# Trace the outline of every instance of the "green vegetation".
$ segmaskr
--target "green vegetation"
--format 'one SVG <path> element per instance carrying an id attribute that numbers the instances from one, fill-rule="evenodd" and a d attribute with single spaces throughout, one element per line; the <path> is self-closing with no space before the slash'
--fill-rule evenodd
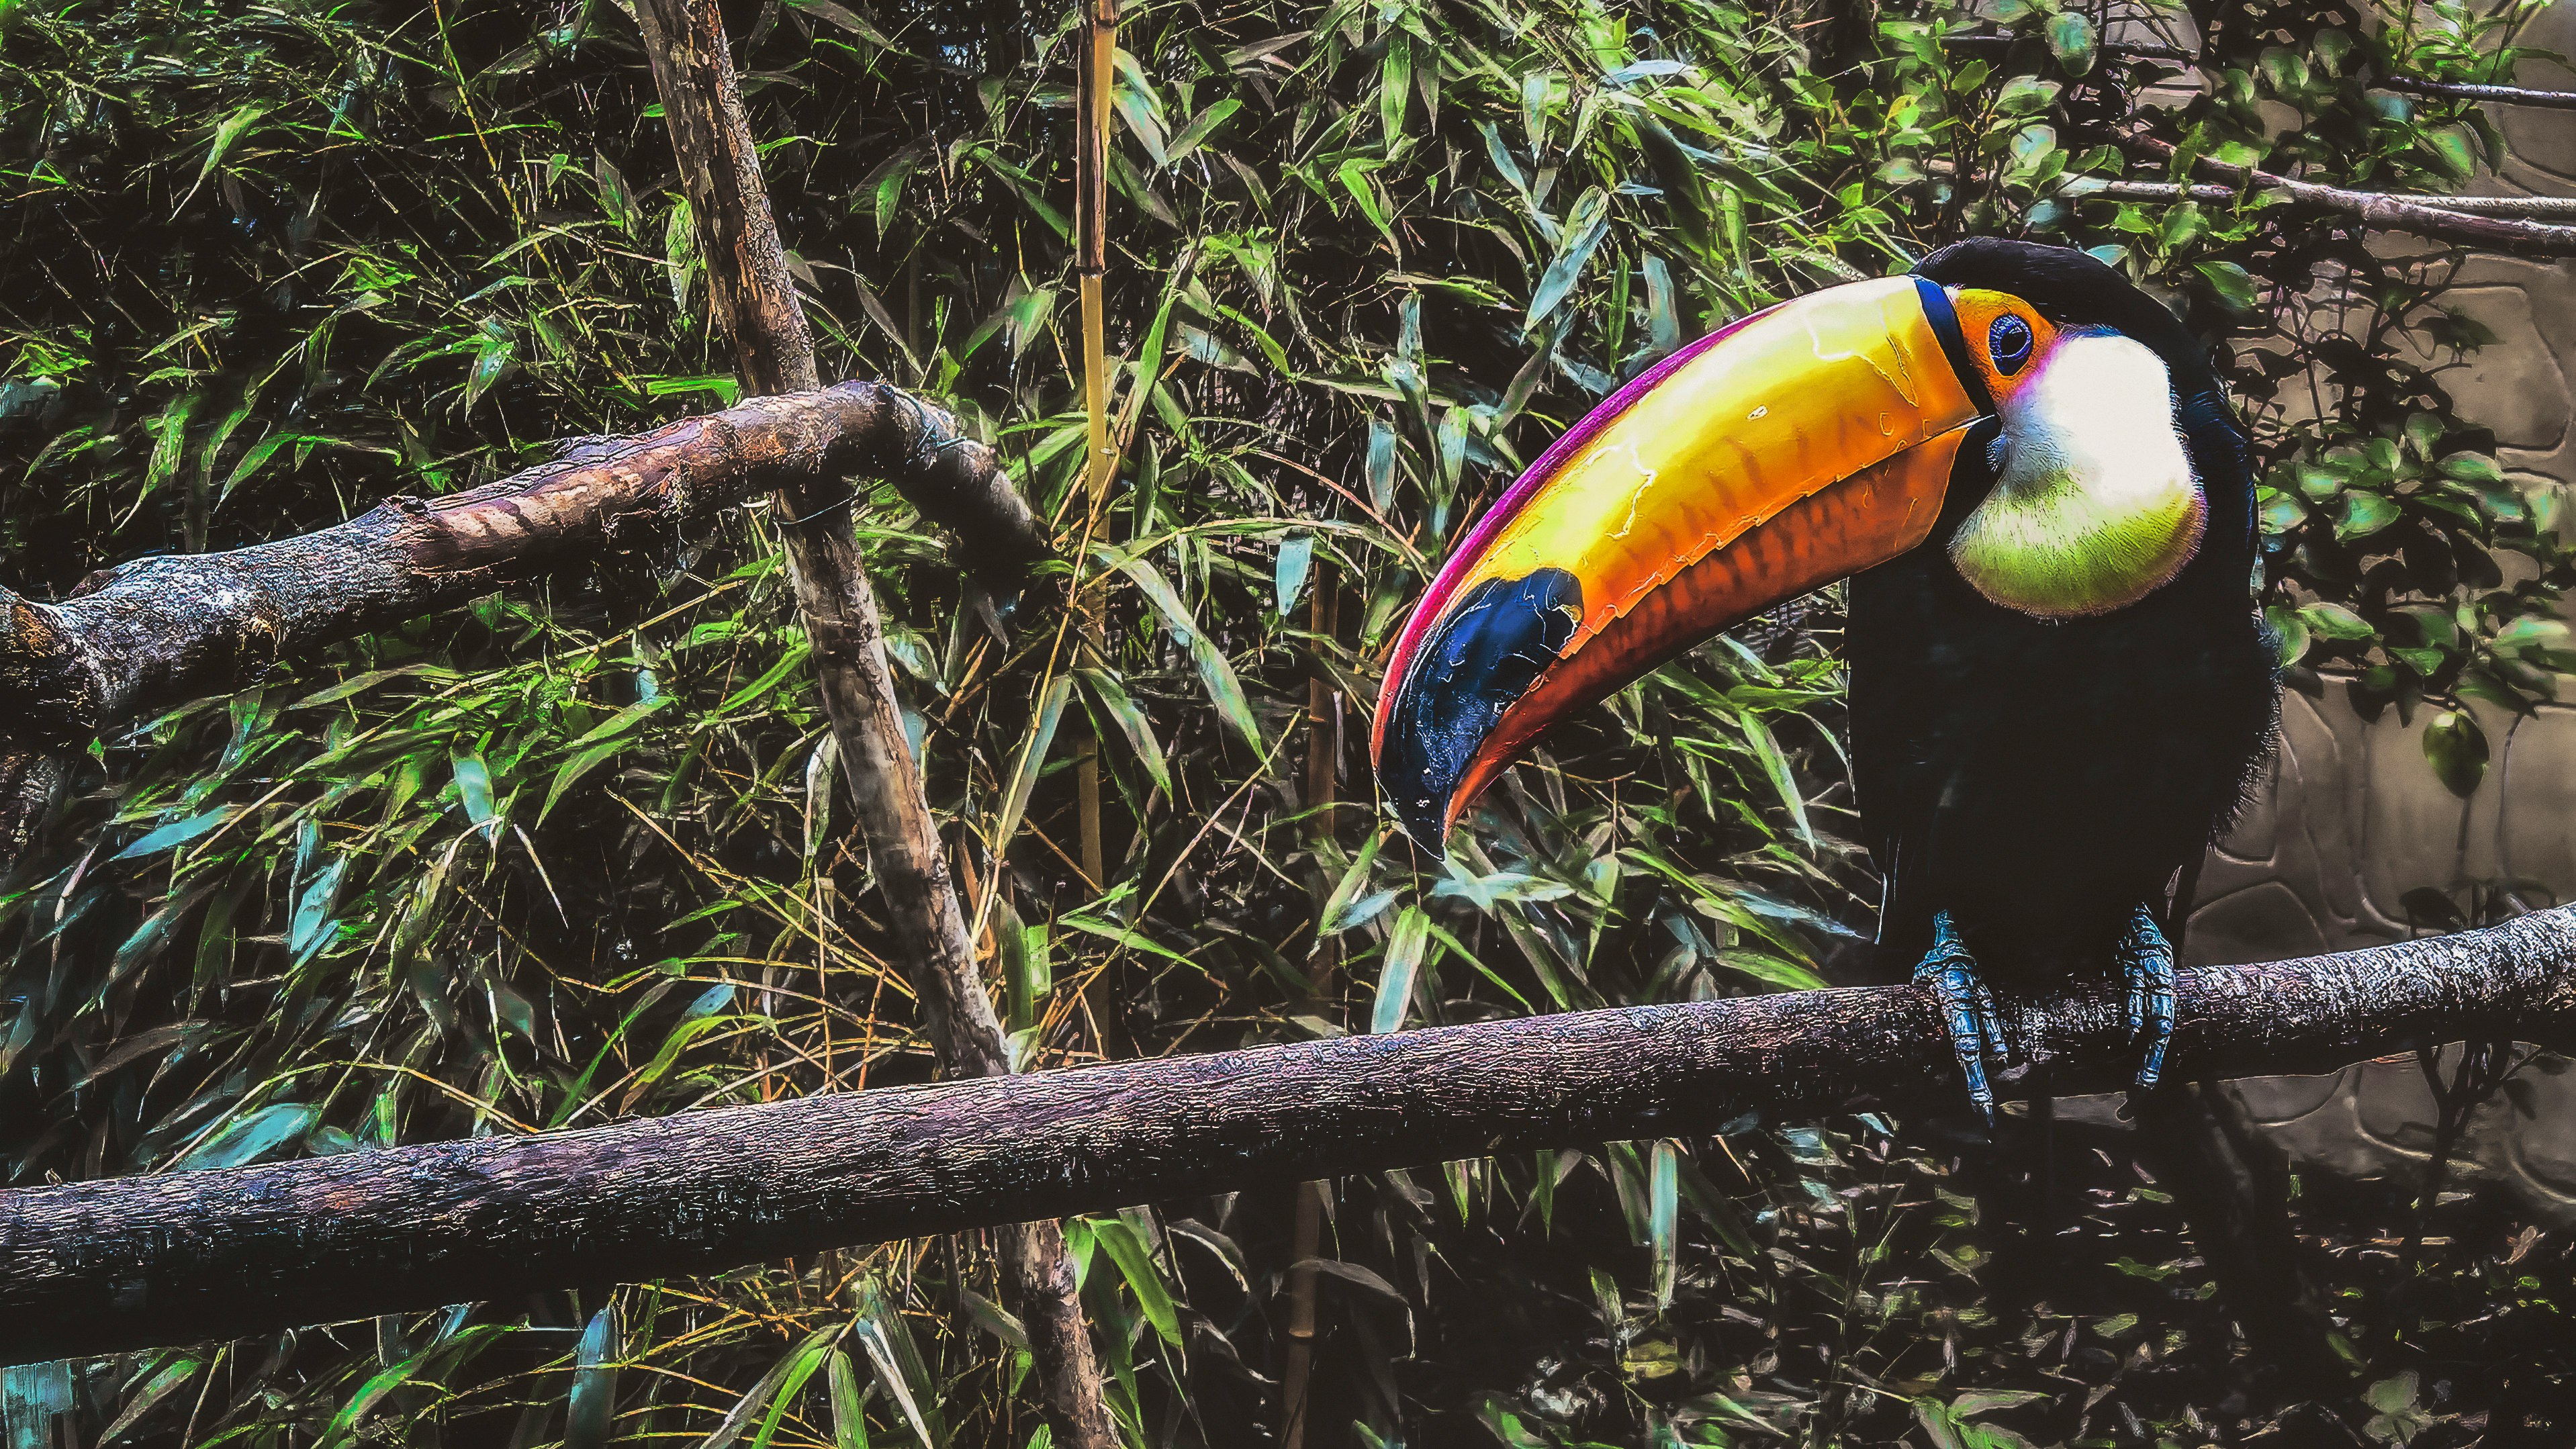
<path id="1" fill-rule="evenodd" d="M 1108 626 L 1096 648 L 1041 614 L 1005 622 L 890 491 L 862 519 L 936 806 L 967 869 L 1024 1060 L 1039 1066 L 1313 1034 L 1820 984 L 1875 899 L 1842 777 L 1832 605 L 1700 651 L 1595 711 L 1494 792 L 1448 865 L 1420 860 L 1373 813 L 1362 736 L 1381 646 L 1460 523 L 1618 380 L 1721 320 L 1983 231 L 2101 248 L 2232 350 L 2263 456 L 2271 600 L 2304 669 L 2358 668 L 2365 701 L 2444 710 L 2432 763 L 2465 794 L 2486 755 L 2464 699 L 2528 708 L 2567 665 L 2563 494 L 2505 478 L 2442 391 L 2441 367 L 2481 339 L 2440 309 L 2452 257 L 2254 196 L 2219 206 L 2106 200 L 2134 114 L 2199 153 L 2384 191 L 2448 192 L 2495 163 L 2497 139 L 2473 108 L 2363 90 L 2364 73 L 2488 79 L 2528 9 L 2229 6 L 2209 36 L 2207 90 L 2156 93 L 2081 7 L 2002 0 L 2000 33 L 1942 8 L 1559 0 L 1138 6 L 1122 30 L 1110 304 L 1127 472 L 1098 508 L 1076 484 L 1083 432 L 1070 305 L 1071 8 L 775 0 L 734 17 L 753 121 L 830 376 L 881 375 L 940 399 L 1006 452 Z M 0 1156 L 10 1183 L 213 1166 L 923 1080 L 932 1062 L 846 818 L 767 511 L 748 508 L 724 532 L 281 667 L 263 687 L 179 709 L 99 748 L 0 899 Z M 232 547 L 334 522 L 388 494 L 443 492 L 736 394 L 632 24 L 613 4 L 0 4 L 0 524 L 11 584 L 42 598 L 142 552 Z M 2165 1190 L 2070 1128 L 2053 1200 L 1929 1128 L 1861 1116 L 1348 1181 L 1326 1239 L 1314 1444 L 2232 1444 L 2305 1395 L 2245 1359 Z M 12 1391 L 61 1397 L 88 1443 L 1028 1444 L 1035 1421 L 985 1248 L 970 1237 L 26 1372 Z M 2415 1218 L 2399 1193 L 2300 1200 L 2306 1265 L 2329 1294 L 2355 1375 L 2274 1431 L 2466 1444 L 2489 1414 L 2567 1412 L 2563 1256 L 2474 1201 L 2445 1206 L 2424 1249 L 2386 1250 Z M 1140 1444 L 1243 1443 L 1275 1423 L 1293 1206 L 1285 1193 L 1142 1209 L 1073 1226 L 1118 1416 Z M 1343 809 L 1307 799 L 1305 712 L 1311 679 L 1337 690 Z M 1108 878 L 1082 877 L 1077 773 L 1097 739 Z"/>

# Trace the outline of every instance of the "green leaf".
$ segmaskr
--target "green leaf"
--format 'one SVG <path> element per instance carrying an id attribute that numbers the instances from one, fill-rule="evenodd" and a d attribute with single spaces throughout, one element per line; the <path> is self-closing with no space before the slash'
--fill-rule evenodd
<path id="1" fill-rule="evenodd" d="M 1653 1261 L 1653 1290 L 1658 1310 L 1669 1310 L 1673 1301 L 1678 1265 L 1678 1153 L 1675 1143 L 1661 1139 L 1653 1144 L 1649 1180 L 1649 1238 Z"/>
<path id="2" fill-rule="evenodd" d="M 2264 617 L 2274 631 L 2279 642 L 2278 662 L 2285 667 L 2295 664 L 2306 655 L 2309 645 L 2309 630 L 2297 611 L 2282 605 L 2272 605 L 2265 608 Z"/>
<path id="3" fill-rule="evenodd" d="M 1173 791 L 1167 758 L 1149 719 L 1115 675 L 1101 669 L 1081 665 L 1073 673 L 1091 689 L 1094 698 L 1117 724 L 1157 789 L 1168 795 Z"/>
<path id="4" fill-rule="evenodd" d="M 1242 108 L 1242 103 L 1239 99 L 1227 98 L 1210 105 L 1173 137 L 1166 149 L 1167 161 L 1177 162 L 1204 143 L 1215 130 Z"/>
<path id="5" fill-rule="evenodd" d="M 909 54 L 887 37 L 882 31 L 855 12 L 834 0 L 786 0 L 788 7 L 821 19 L 861 38 L 877 49 L 898 54 Z"/>
<path id="6" fill-rule="evenodd" d="M 994 828 L 993 845 L 997 851 L 1006 848 L 1013 838 L 1043 768 L 1071 692 L 1073 677 L 1069 675 L 1057 675 L 1049 684 L 1041 700 L 1020 757 L 1011 776 Z"/>
<path id="7" fill-rule="evenodd" d="M 613 1298 L 592 1316 L 576 1345 L 574 1378 L 567 1402 L 563 1449 L 598 1449 L 606 1443 L 612 1417 L 618 1370 L 615 1362 L 623 1356 L 623 1336 L 617 1306 Z"/>
<path id="8" fill-rule="evenodd" d="M 305 1104 L 279 1103 L 240 1118 L 196 1146 L 171 1165 L 171 1171 L 219 1170 L 251 1163 L 291 1141 L 301 1138 L 319 1117 L 319 1108 Z"/>
<path id="9" fill-rule="evenodd" d="M 184 209 L 196 192 L 211 175 L 232 147 L 270 108 L 265 104 L 255 102 L 242 105 L 227 116 L 215 129 L 209 151 L 187 195 L 182 198 L 178 209 Z"/>
<path id="10" fill-rule="evenodd" d="M 846 1350 L 836 1347 L 830 1351 L 827 1361 L 827 1380 L 833 1419 L 834 1449 L 870 1449 L 862 1392 L 857 1382 L 853 1363 Z"/>
<path id="11" fill-rule="evenodd" d="M 217 808 L 183 820 L 160 826 L 128 845 L 113 858 L 121 860 L 152 854 L 184 845 L 207 834 L 225 821 L 231 813 L 228 808 Z"/>
<path id="12" fill-rule="evenodd" d="M 496 819 L 491 776 L 480 754 L 460 753 L 451 756 L 452 771 L 462 807 L 473 826 L 488 826 Z"/>
<path id="13" fill-rule="evenodd" d="M 1609 219 L 1609 194 L 1597 186 L 1587 189 L 1571 208 L 1564 223 L 1553 258 L 1533 294 L 1523 322 L 1524 335 L 1533 333 L 1564 303 L 1606 233 Z"/>
<path id="14" fill-rule="evenodd" d="M 2249 273 L 2235 262 L 2222 260 L 2202 260 L 2194 263 L 2194 268 L 2210 286 L 2222 306 L 2237 314 L 2249 314 L 2255 310 L 2257 301 L 2257 286 Z"/>
<path id="15" fill-rule="evenodd" d="M 577 743 L 592 741 L 558 769 L 538 814 L 540 824 L 570 788 L 598 765 L 638 743 L 631 730 L 646 717 L 673 702 L 676 696 L 663 695 L 632 705 L 585 735 Z"/>
<path id="16" fill-rule="evenodd" d="M 2331 601 L 2300 606 L 2298 616 L 2312 635 L 2330 640 L 2349 642 L 2366 641 L 2377 638 L 2372 626 L 2346 606 Z"/>
<path id="17" fill-rule="evenodd" d="M 2049 22 L 2046 33 L 2049 50 L 2070 74 L 2087 75 L 2094 65 L 2098 39 L 2095 27 L 2090 17 L 2081 11 L 2070 9 L 2060 13 Z"/>
<path id="18" fill-rule="evenodd" d="M 1176 1349 L 1183 1343 L 1178 1310 L 1144 1240 L 1133 1224 L 1122 1217 L 1096 1216 L 1088 1220 L 1096 1243 L 1109 1254 L 1146 1318 L 1166 1343 Z"/>
<path id="19" fill-rule="evenodd" d="M 1412 86 L 1413 63 L 1412 46 L 1409 37 L 1399 32 L 1389 39 L 1381 65 L 1379 84 L 1379 104 L 1381 133 L 1390 151 L 1404 138 L 1404 118 Z"/>
<path id="20" fill-rule="evenodd" d="M 1370 1028 L 1373 1033 L 1388 1033 L 1402 1029 L 1414 989 L 1415 978 L 1429 937 L 1430 918 L 1420 907 L 1407 907 L 1398 917 L 1390 933 L 1376 989 Z"/>
<path id="21" fill-rule="evenodd" d="M 172 1392 L 192 1379 L 205 1365 L 205 1361 L 188 1355 L 179 1355 L 155 1372 L 142 1388 L 132 1395 L 114 1420 L 102 1431 L 94 1442 L 100 1446 L 113 1443 Z"/>
<path id="22" fill-rule="evenodd" d="M 2339 540 L 2350 541 L 2368 537 L 2381 531 L 2399 520 L 2402 512 L 2394 502 L 2376 493 L 2355 490 L 2344 494 L 2343 517 L 2337 521 L 2334 532 Z"/>
<path id="23" fill-rule="evenodd" d="M 1279 548 L 1274 571 L 1274 588 L 1278 612 L 1284 617 L 1292 612 L 1303 593 L 1311 570 L 1315 544 L 1312 535 L 1300 533 L 1285 539 Z"/>
<path id="24" fill-rule="evenodd" d="M 1768 727 L 1757 715 L 1748 710 L 1737 716 L 1737 723 L 1787 810 L 1801 841 L 1811 850 L 1816 848 L 1817 840 L 1807 815 L 1803 793 L 1785 757 Z"/>
<path id="25" fill-rule="evenodd" d="M 1347 918 L 1353 914 L 1352 903 L 1359 898 L 1371 880 L 1370 867 L 1390 837 L 1380 831 L 1371 835 L 1345 869 L 1317 914 L 1319 936 L 1330 936 L 1348 928 Z"/>
<path id="26" fill-rule="evenodd" d="M 2489 759 L 2489 744 L 2482 729 L 2466 711 L 2441 712 L 2426 726 L 2421 748 L 2441 782 L 2456 795 L 2465 798 L 2474 792 L 2483 778 Z"/>
<path id="27" fill-rule="evenodd" d="M 2025 1390 L 1977 1390 L 1964 1393 L 1950 1403 L 1949 1412 L 1955 1417 L 1963 1420 L 1993 1411 L 2046 1401 L 2052 1396 L 2040 1392 Z"/>
<path id="28" fill-rule="evenodd" d="M 289 952 L 300 961 L 324 944 L 340 884 L 348 864 L 346 858 L 334 858 L 313 876 L 299 893 L 291 921 Z"/>
<path id="29" fill-rule="evenodd" d="M 858 1314 L 849 1331 L 857 1338 L 896 1405 L 925 1449 L 945 1449 L 945 1432 L 931 1388 L 933 1384 L 907 1325 L 872 1276 L 857 1284 Z"/>
<path id="30" fill-rule="evenodd" d="M 2421 139 L 2435 166 L 2455 181 L 2467 181 L 2475 175 L 2481 148 L 2474 133 L 2464 126 L 2450 126 L 2424 133 Z"/>
<path id="31" fill-rule="evenodd" d="M 780 1425 L 807 1381 L 824 1364 L 827 1353 L 841 1335 L 841 1328 L 827 1328 L 810 1335 L 792 1355 L 770 1399 L 769 1409 L 751 1449 L 770 1449 Z"/>
<path id="32" fill-rule="evenodd" d="M 1177 593 L 1146 560 L 1105 549 L 1100 551 L 1104 561 L 1126 576 L 1144 594 L 1179 641 L 1187 647 L 1203 685 L 1221 715 L 1253 752 L 1256 760 L 1266 760 L 1269 751 L 1234 670 L 1222 651 L 1208 638 Z"/>
<path id="33" fill-rule="evenodd" d="M 699 1445 L 697 1449 L 727 1449 L 757 1420 L 763 1420 L 762 1410 L 773 1410 L 763 1422 L 762 1435 L 754 1441 L 755 1449 L 764 1449 L 784 1402 L 786 1382 L 793 1376 L 799 1387 L 819 1362 L 822 1354 L 845 1330 L 839 1324 L 815 1331 L 777 1361 L 736 1403 Z"/>

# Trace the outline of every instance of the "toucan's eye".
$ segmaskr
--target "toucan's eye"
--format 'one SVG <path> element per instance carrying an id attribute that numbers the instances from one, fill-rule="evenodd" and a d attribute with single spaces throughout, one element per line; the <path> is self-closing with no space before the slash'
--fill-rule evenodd
<path id="1" fill-rule="evenodd" d="M 1990 327 L 1988 341 L 1989 355 L 1996 370 L 2001 375 L 2010 376 L 2018 372 L 2030 358 L 2034 343 L 2033 334 L 2027 322 L 2010 312 L 1996 317 Z"/>

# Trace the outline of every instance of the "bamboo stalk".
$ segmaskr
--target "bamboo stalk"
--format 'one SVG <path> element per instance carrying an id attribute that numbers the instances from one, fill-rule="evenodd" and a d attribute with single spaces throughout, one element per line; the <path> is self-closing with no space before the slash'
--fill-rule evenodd
<path id="1" fill-rule="evenodd" d="M 913 960 L 930 1034 L 952 1075 L 1007 1076 L 1012 1071 L 1006 1037 L 985 985 L 910 748 L 885 654 L 877 609 L 853 531 L 848 502 L 806 486 L 786 489 L 788 556 L 826 707 L 896 939 Z M 760 391 L 814 386 L 813 347 L 768 200 L 717 0 L 637 0 L 636 11 L 687 191 L 698 216 L 718 320 L 732 340 L 745 377 Z M 1005 1225 L 1000 1237 L 1006 1291 L 1026 1326 L 1047 1420 L 1064 1449 L 1113 1449 L 1115 1442 L 1061 1230 L 1052 1220 Z"/>
<path id="2" fill-rule="evenodd" d="M 1288 1345 L 1282 1373 L 1281 1449 L 1302 1449 L 1310 1419 L 1312 1370 L 1317 1327 L 1317 1260 L 1321 1247 L 1323 1221 L 1330 1207 L 1331 1183 L 1320 1180 L 1300 1184 L 1297 1190 L 1288 1288 L 1289 1306 Z M 1305 789 L 1309 839 L 1330 839 L 1335 834 L 1338 763 L 1339 695 L 1319 669 L 1308 684 L 1308 730 Z M 1309 630 L 1320 643 L 1337 635 L 1338 593 L 1328 564 L 1318 564 L 1310 610 Z M 1311 981 L 1318 996 L 1330 989 L 1340 960 L 1337 941 L 1319 941 Z M 1322 908 L 1334 885 L 1321 868 L 1319 859 L 1314 901 L 1320 929 Z"/>
<path id="3" fill-rule="evenodd" d="M 110 1353 L 597 1283 L 705 1273 L 822 1249 L 1462 1159 L 1707 1131 L 1751 1110 L 1775 1121 L 1959 1099 L 1954 1054 L 1928 990 L 1908 985 L 1785 993 L 1487 1022 L 715 1109 L 570 1132 L 464 1139 L 232 1169 L 141 1176 L 0 1191 L 0 1364 Z M 2169 1070 L 2176 1079 L 2324 1070 L 2423 1042 L 2507 1038 L 2563 1044 L 2576 1032 L 2576 908 L 2558 908 L 2490 928 L 2308 959 L 2182 972 Z M 1999 1002 L 2013 1061 L 1994 1081 L 2005 1098 L 2121 1090 L 2135 1061 L 2116 986 L 2085 980 L 2052 995 Z"/>
<path id="4" fill-rule="evenodd" d="M 1077 273 L 1080 295 L 1085 400 L 1088 411 L 1088 478 L 1094 506 L 1104 499 L 1115 478 L 1116 463 L 1110 431 L 1105 304 L 1108 143 L 1116 45 L 1117 0 L 1083 0 L 1086 26 L 1077 104 Z"/>
<path id="5" fill-rule="evenodd" d="M 1114 80 L 1116 0 L 1083 0 L 1086 26 L 1077 97 L 1077 270 L 1082 332 L 1083 383 L 1088 423 L 1086 472 L 1090 523 L 1097 524 L 1115 482 L 1119 464 L 1111 429 L 1105 305 L 1107 170 L 1111 99 Z M 1087 733 L 1074 744 L 1079 838 L 1082 866 L 1093 890 L 1107 889 L 1098 737 Z M 1103 1024 L 1103 1049 L 1124 1044 L 1123 1006 L 1112 985 L 1112 998 L 1092 1013 Z M 1097 654 L 1106 648 L 1098 619 L 1087 613 L 1080 619 L 1084 646 Z"/>

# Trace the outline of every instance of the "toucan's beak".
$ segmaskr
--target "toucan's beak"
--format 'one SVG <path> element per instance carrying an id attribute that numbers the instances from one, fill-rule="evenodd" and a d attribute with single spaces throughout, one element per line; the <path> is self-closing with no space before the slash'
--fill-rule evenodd
<path id="1" fill-rule="evenodd" d="M 1746 616 L 1912 549 L 1933 529 L 1965 430 L 1990 408 L 1988 375 L 1969 358 L 1951 296 L 1926 279 L 1899 277 L 1840 286 L 1767 309 L 1697 341 L 1624 387 L 1555 443 L 1469 531 L 1407 623 L 1389 663 L 1371 740 L 1381 784 L 1413 838 L 1436 850 L 1465 806 L 1548 727 Z"/>

